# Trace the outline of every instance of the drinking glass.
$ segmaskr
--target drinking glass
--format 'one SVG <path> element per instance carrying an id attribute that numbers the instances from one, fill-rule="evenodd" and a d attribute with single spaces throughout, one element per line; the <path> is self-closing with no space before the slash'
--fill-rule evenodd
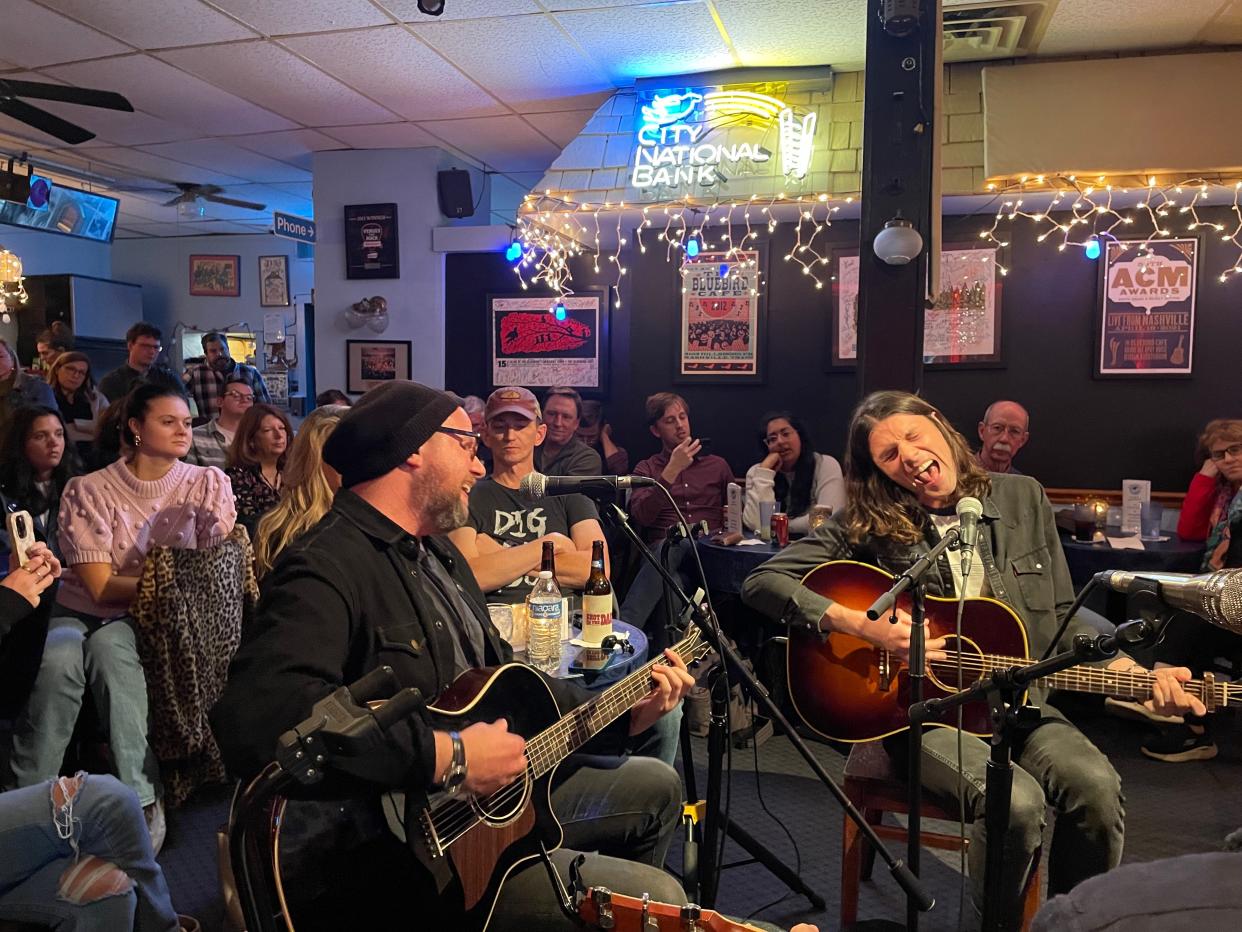
<path id="1" fill-rule="evenodd" d="M 1089 542 L 1093 541 L 1096 529 L 1096 512 L 1092 504 L 1075 504 L 1074 511 L 1074 539 L 1081 542 Z"/>
<path id="2" fill-rule="evenodd" d="M 1158 540 L 1161 536 L 1161 528 L 1163 513 L 1163 507 L 1161 503 L 1151 502 L 1141 504 L 1141 538 L 1148 540 Z"/>

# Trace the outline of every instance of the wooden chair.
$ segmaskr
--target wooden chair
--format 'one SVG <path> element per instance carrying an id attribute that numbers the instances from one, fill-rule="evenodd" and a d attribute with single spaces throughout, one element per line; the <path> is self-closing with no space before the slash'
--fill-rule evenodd
<path id="1" fill-rule="evenodd" d="M 904 827 L 882 825 L 883 814 L 887 812 L 907 814 L 909 810 L 907 785 L 903 775 L 896 770 L 879 740 L 853 745 L 847 760 L 844 773 L 844 791 L 881 839 L 907 843 L 907 833 Z M 840 920 L 842 929 L 851 929 L 857 919 L 860 880 L 870 880 L 876 856 L 852 821 L 847 818 L 843 822 L 842 842 L 843 846 Z M 1023 929 L 1028 928 L 1040 905 L 1041 858 L 1038 850 L 1023 895 Z M 958 807 L 955 801 L 925 794 L 921 814 L 923 818 L 958 822 Z M 963 840 L 956 834 L 950 835 L 922 830 L 921 835 L 922 846 L 955 851 L 963 850 Z"/>

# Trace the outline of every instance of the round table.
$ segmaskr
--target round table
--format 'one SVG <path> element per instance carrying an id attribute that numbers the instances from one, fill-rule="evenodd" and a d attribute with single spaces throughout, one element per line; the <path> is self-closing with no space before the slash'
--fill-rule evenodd
<path id="1" fill-rule="evenodd" d="M 634 647 L 633 653 L 623 653 L 618 649 L 616 658 L 603 671 L 593 674 L 569 673 L 569 667 L 581 649 L 567 641 L 561 643 L 561 662 L 558 671 L 553 675 L 558 678 L 575 680 L 592 690 L 600 690 L 616 682 L 646 662 L 648 651 L 648 640 L 644 631 L 615 618 L 613 624 L 614 633 L 628 633 L 628 643 Z M 515 659 L 526 661 L 526 652 L 515 652 Z M 572 629 L 579 634 L 579 629 Z"/>
<path id="2" fill-rule="evenodd" d="M 1204 551 L 1204 543 L 1183 541 L 1172 531 L 1168 532 L 1169 539 L 1161 541 L 1142 541 L 1143 549 L 1120 549 L 1110 546 L 1106 540 L 1092 543 L 1077 541 L 1062 531 L 1061 541 L 1075 589 L 1082 588 L 1095 573 L 1107 570 L 1195 573 L 1199 571 Z M 1106 531 L 1106 536 L 1122 537 L 1119 527 L 1110 526 Z"/>
<path id="3" fill-rule="evenodd" d="M 720 594 L 736 595 L 740 593 L 744 580 L 757 567 L 779 552 L 779 548 L 755 538 L 747 538 L 751 543 L 728 546 L 712 542 L 706 538 L 698 538 L 696 545 L 710 591 L 713 595 Z"/>

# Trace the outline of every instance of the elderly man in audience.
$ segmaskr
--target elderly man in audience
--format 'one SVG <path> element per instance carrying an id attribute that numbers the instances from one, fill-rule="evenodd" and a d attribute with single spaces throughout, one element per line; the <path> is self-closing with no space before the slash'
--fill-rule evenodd
<path id="1" fill-rule="evenodd" d="M 543 421 L 547 431 L 544 441 L 535 452 L 534 469 L 548 476 L 590 476 L 603 474 L 603 465 L 599 454 L 576 437 L 582 414 L 582 400 L 578 392 L 570 387 L 553 387 L 547 392 L 543 407 Z"/>
<path id="2" fill-rule="evenodd" d="M 226 334 L 214 331 L 202 335 L 201 344 L 204 351 L 205 361 L 188 366 L 185 375 L 186 386 L 197 406 L 199 418 L 209 419 L 219 415 L 222 404 L 222 397 L 228 383 L 239 378 L 249 385 L 257 403 L 271 403 L 271 397 L 261 374 L 255 367 L 231 359 Z"/>
<path id="3" fill-rule="evenodd" d="M 143 320 L 132 325 L 126 333 L 127 362 L 103 377 L 99 383 L 99 389 L 110 402 L 117 402 L 124 398 L 134 386 L 153 366 L 162 348 L 162 331 L 154 325 Z"/>
<path id="4" fill-rule="evenodd" d="M 219 413 L 206 423 L 194 428 L 191 448 L 186 460 L 200 466 L 213 466 L 223 470 L 227 467 L 229 452 L 243 416 L 255 403 L 255 394 L 249 383 L 239 376 L 233 376 L 225 387 Z"/>
<path id="5" fill-rule="evenodd" d="M 1024 407 L 1014 401 L 1000 400 L 989 406 L 977 427 L 981 445 L 977 458 L 980 465 L 989 472 L 1022 475 L 1013 465 L 1013 459 L 1029 438 L 1029 415 Z"/>
<path id="6" fill-rule="evenodd" d="M 341 474 L 343 487 L 320 523 L 280 557 L 264 585 L 264 597 L 233 664 L 223 699 L 213 712 L 213 727 L 232 773 L 249 779 L 274 757 L 278 736 L 307 717 L 316 702 L 382 664 L 391 665 L 399 682 L 433 698 L 467 670 L 509 662 L 510 652 L 489 620 L 482 591 L 448 535 L 467 521 L 469 489 L 484 475 L 469 417 L 446 394 L 415 383 L 394 380 L 368 392 L 341 420 L 324 449 L 324 460 Z M 551 807 L 562 819 L 564 847 L 596 852 L 584 862 L 585 881 L 621 892 L 684 903 L 676 882 L 659 870 L 681 814 L 681 780 L 669 765 L 650 758 L 622 758 L 607 767 L 585 761 L 562 767 L 551 794 Z M 322 791 L 355 798 L 377 811 L 386 789 L 405 791 L 414 807 L 443 785 L 467 798 L 500 790 L 528 767 L 524 738 L 509 731 L 505 721 L 477 722 L 455 733 L 415 714 L 389 729 L 379 753 L 344 762 Z M 393 916 L 416 910 L 425 929 L 454 928 L 434 897 L 414 901 L 408 881 L 412 857 L 404 843 L 382 829 L 365 843 L 376 858 L 348 857 L 334 865 L 333 887 L 314 906 L 316 927 L 369 929 L 389 927 Z M 492 917 L 492 929 L 557 930 L 578 927 L 561 913 L 543 865 L 536 862 L 515 870 L 504 885 Z M 654 689 L 588 746 L 600 754 L 618 753 L 627 734 L 641 734 L 677 704 L 693 682 L 681 661 L 669 657 L 671 665 L 653 667 Z M 572 708 L 590 695 L 567 681 L 544 678 L 563 710 Z M 531 398 L 524 408 L 504 394 L 506 415 L 534 422 Z M 551 855 L 564 871 L 575 852 L 561 849 Z M 522 426 L 514 421 L 499 433 L 511 444 Z"/>

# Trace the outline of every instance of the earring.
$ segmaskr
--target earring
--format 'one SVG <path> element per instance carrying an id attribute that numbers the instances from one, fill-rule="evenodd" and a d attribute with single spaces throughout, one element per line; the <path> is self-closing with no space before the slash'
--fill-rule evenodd
<path id="1" fill-rule="evenodd" d="M 134 436 L 134 443 L 135 447 L 140 446 L 141 444 L 141 437 L 135 433 Z"/>

